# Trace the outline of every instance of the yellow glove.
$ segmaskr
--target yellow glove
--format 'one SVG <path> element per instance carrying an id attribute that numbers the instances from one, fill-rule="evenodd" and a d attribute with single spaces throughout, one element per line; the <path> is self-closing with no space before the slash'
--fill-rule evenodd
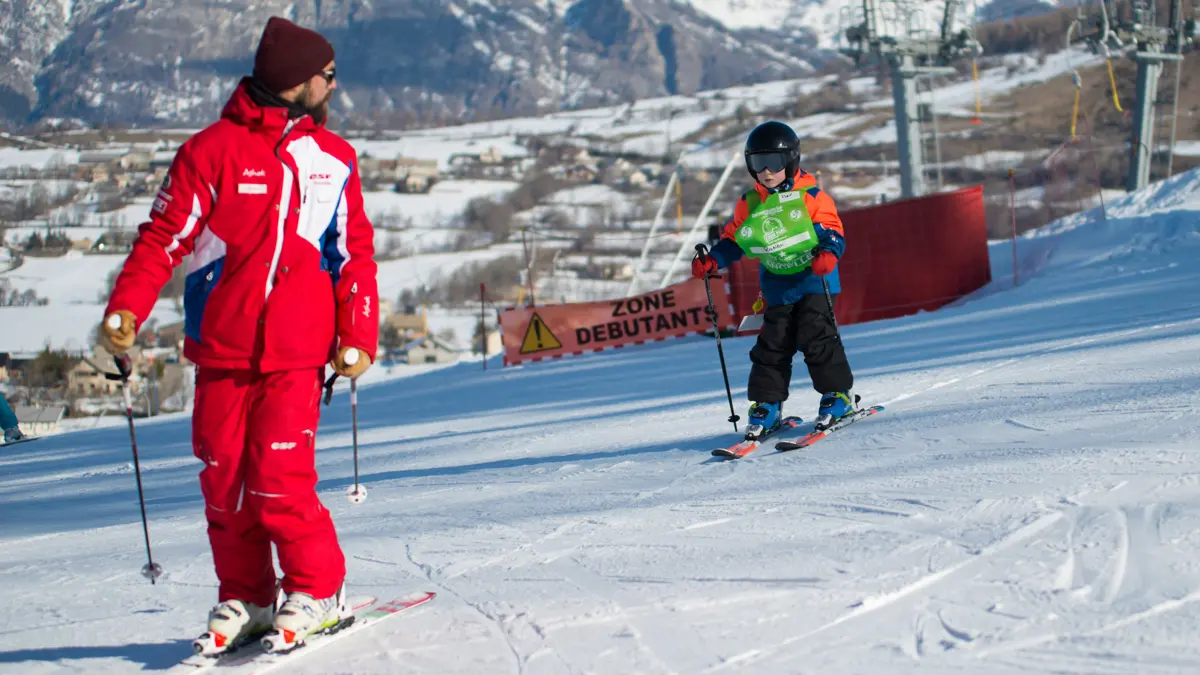
<path id="1" fill-rule="evenodd" d="M 363 351 L 355 347 L 341 347 L 336 357 L 329 363 L 338 375 L 351 379 L 355 379 L 364 373 L 372 363 L 371 358 Z"/>
<path id="2" fill-rule="evenodd" d="M 102 324 L 102 328 L 100 336 L 101 346 L 114 355 L 118 355 L 130 349 L 134 344 L 137 333 L 137 319 L 133 313 L 127 310 L 118 310 L 107 316 Z"/>

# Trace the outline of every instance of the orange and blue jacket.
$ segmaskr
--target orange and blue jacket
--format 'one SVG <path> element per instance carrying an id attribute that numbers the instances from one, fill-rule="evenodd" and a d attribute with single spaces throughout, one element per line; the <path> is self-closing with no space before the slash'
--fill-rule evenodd
<path id="1" fill-rule="evenodd" d="M 803 192 L 805 202 L 818 237 L 818 250 L 829 251 L 840 259 L 845 249 L 844 228 L 832 198 L 817 187 L 815 176 L 800 169 L 793 178 L 793 190 Z M 795 274 L 785 275 L 770 273 L 764 266 L 760 266 L 760 282 L 765 302 L 771 306 L 796 303 L 805 295 L 825 293 L 820 279 L 808 270 Z M 735 205 L 733 218 L 725 225 L 720 241 L 712 247 L 711 254 L 716 260 L 719 267 L 724 268 L 742 258 L 746 254 L 736 243 L 735 232 L 750 215 L 748 205 L 744 194 Z M 840 281 L 837 269 L 825 278 L 831 293 L 840 293 Z M 770 193 L 756 181 L 753 187 L 764 202 Z"/>

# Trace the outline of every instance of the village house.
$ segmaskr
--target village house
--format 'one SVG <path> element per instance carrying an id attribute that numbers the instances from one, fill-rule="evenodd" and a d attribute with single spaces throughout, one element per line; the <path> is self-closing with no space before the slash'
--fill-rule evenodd
<path id="1" fill-rule="evenodd" d="M 632 278 L 633 274 L 633 263 L 625 261 L 609 261 L 602 264 L 604 278 L 610 280 L 628 280 Z"/>
<path id="2" fill-rule="evenodd" d="M 19 428 L 23 434 L 34 437 L 54 434 L 60 432 L 60 424 L 65 414 L 65 407 L 61 406 L 32 407 L 28 406 L 18 406 L 13 408 L 18 420 Z"/>
<path id="3" fill-rule="evenodd" d="M 144 185 L 144 181 L 140 182 L 137 174 L 123 172 L 115 175 L 114 182 L 121 191 L 127 191 L 138 185 Z"/>
<path id="4" fill-rule="evenodd" d="M 152 171 L 145 176 L 144 181 L 149 191 L 156 189 L 162 184 L 169 171 L 169 167 L 155 166 Z"/>
<path id="5" fill-rule="evenodd" d="M 68 389 L 71 394 L 83 397 L 111 396 L 121 391 L 119 382 L 109 380 L 104 377 L 104 372 L 88 360 L 80 360 L 68 373 Z"/>
<path id="6" fill-rule="evenodd" d="M 67 379 L 68 393 L 82 397 L 100 397 L 117 395 L 121 390 L 120 382 L 105 377 L 106 372 L 116 373 L 112 355 L 99 346 L 95 346 L 90 357 L 83 358 L 68 372 Z M 137 393 L 141 387 L 141 377 L 135 371 L 130 378 L 131 393 Z M 140 361 L 141 350 L 135 347 L 128 352 L 134 363 Z"/>
<path id="7" fill-rule="evenodd" d="M 398 360 L 409 365 L 451 363 L 459 360 L 459 353 L 453 348 L 432 335 L 426 334 L 407 344 L 395 352 Z"/>
<path id="8" fill-rule="evenodd" d="M 90 178 L 92 183 L 106 183 L 111 179 L 112 173 L 108 165 L 98 165 L 91 167 Z"/>
<path id="9" fill-rule="evenodd" d="M 618 157 L 607 165 L 606 172 L 615 179 L 627 178 L 636 168 L 634 164 L 627 159 Z"/>
<path id="10" fill-rule="evenodd" d="M 439 167 L 436 159 L 419 159 L 400 156 L 394 159 L 383 159 L 366 156 L 360 158 L 360 176 L 364 184 L 390 184 L 397 193 L 425 193 L 439 179 Z"/>
<path id="11" fill-rule="evenodd" d="M 20 382 L 23 379 L 25 371 L 33 365 L 39 355 L 39 352 L 23 353 L 0 353 L 0 357 L 4 357 L 7 363 L 6 368 L 7 376 L 10 381 Z"/>
<path id="12" fill-rule="evenodd" d="M 448 161 L 451 175 L 458 178 L 487 179 L 518 179 L 524 172 L 528 158 L 523 155 L 504 155 L 500 149 L 494 146 L 490 146 L 485 150 L 478 153 L 456 153 L 449 156 Z"/>
<path id="13" fill-rule="evenodd" d="M 598 177 L 598 171 L 595 166 L 581 163 L 568 166 L 562 169 L 562 176 L 568 180 L 590 183 L 595 181 Z"/>
<path id="14" fill-rule="evenodd" d="M 149 172 L 154 157 L 153 153 L 135 150 L 126 153 L 116 160 L 116 166 L 127 172 Z"/>
<path id="15" fill-rule="evenodd" d="M 396 161 L 395 175 L 396 188 L 398 192 L 419 193 L 429 192 L 430 187 L 439 179 L 439 169 L 437 160 L 429 159 L 421 159 L 398 157 Z"/>
<path id="16" fill-rule="evenodd" d="M 403 342 L 409 342 L 428 332 L 426 312 L 422 311 L 418 312 L 415 307 L 407 307 L 404 311 L 388 314 L 383 323 L 385 328 L 395 329 Z"/>

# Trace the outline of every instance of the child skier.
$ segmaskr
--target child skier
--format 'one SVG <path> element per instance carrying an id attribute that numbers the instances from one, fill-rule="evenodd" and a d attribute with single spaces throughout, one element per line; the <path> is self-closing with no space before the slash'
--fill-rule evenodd
<path id="1" fill-rule="evenodd" d="M 837 294 L 841 288 L 836 266 L 845 248 L 844 229 L 832 199 L 817 187 L 814 177 L 800 168 L 800 140 L 792 128 L 780 122 L 769 121 L 756 127 L 749 135 L 744 151 L 747 170 L 757 181 L 736 203 L 733 219 L 725 226 L 720 240 L 706 256 L 701 253 L 694 258 L 691 271 L 697 279 L 713 274 L 749 254 L 761 263 L 760 285 L 767 305 L 763 327 L 750 356 L 752 363 L 747 394 L 752 403 L 748 424 L 761 426 L 760 437 L 776 429 L 782 423 L 782 403 L 788 398 L 793 355 L 802 350 L 814 388 L 822 395 L 815 427 L 822 430 L 855 410 L 852 373 L 825 293 Z"/>

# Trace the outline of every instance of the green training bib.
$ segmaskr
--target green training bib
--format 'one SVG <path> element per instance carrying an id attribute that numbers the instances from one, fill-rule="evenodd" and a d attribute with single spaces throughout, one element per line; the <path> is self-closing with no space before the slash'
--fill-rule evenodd
<path id="1" fill-rule="evenodd" d="M 772 194 L 763 202 L 756 190 L 750 190 L 745 196 L 749 210 L 749 215 L 736 231 L 735 238 L 736 242 L 746 255 L 758 259 L 771 273 L 783 275 L 801 273 L 809 268 L 815 256 L 813 251 L 818 244 L 818 238 L 804 198 L 803 190 Z"/>

